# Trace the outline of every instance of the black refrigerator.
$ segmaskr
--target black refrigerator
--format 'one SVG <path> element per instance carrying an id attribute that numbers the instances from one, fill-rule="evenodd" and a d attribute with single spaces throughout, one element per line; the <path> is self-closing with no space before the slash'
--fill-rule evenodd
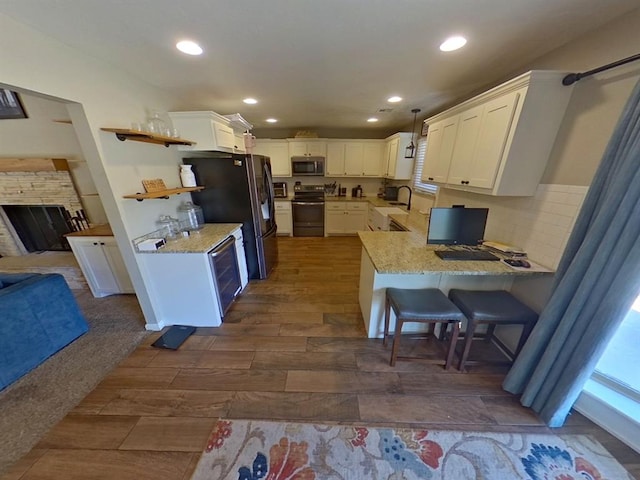
<path id="1" fill-rule="evenodd" d="M 205 223 L 241 223 L 249 278 L 254 279 L 265 279 L 277 263 L 278 255 L 276 232 L 274 193 L 269 157 L 258 155 L 233 154 L 218 152 L 208 152 L 202 156 L 190 158 L 183 158 L 183 164 L 191 164 L 198 185 L 205 187 L 202 191 L 191 193 L 194 203 L 202 208 Z"/>

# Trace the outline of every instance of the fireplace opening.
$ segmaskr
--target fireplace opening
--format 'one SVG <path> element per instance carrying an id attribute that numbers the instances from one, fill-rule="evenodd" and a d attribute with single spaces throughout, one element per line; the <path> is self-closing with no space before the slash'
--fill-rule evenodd
<path id="1" fill-rule="evenodd" d="M 24 246 L 28 252 L 49 251 L 71 251 L 70 247 L 64 235 L 71 232 L 81 230 L 84 225 L 78 218 L 86 221 L 83 213 L 78 212 L 77 217 L 72 217 L 63 206 L 22 206 L 4 205 L 3 209 Z"/>

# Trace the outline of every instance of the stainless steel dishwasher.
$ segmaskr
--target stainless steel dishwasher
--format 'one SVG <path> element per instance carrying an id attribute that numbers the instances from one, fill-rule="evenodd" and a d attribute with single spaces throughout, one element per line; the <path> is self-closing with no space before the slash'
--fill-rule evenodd
<path id="1" fill-rule="evenodd" d="M 221 317 L 223 318 L 227 311 L 242 288 L 235 244 L 235 237 L 230 236 L 208 253 L 210 263 L 213 274 Z"/>

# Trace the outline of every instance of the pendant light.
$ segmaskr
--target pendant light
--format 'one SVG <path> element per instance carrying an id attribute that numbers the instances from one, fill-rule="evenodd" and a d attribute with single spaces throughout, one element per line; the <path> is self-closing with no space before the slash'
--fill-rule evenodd
<path id="1" fill-rule="evenodd" d="M 414 114 L 413 124 L 411 134 L 411 139 L 410 143 L 406 148 L 404 157 L 407 158 L 414 158 L 415 149 L 416 149 L 413 139 L 415 130 L 415 126 L 417 113 L 418 113 L 422 110 L 415 108 L 410 111 Z"/>

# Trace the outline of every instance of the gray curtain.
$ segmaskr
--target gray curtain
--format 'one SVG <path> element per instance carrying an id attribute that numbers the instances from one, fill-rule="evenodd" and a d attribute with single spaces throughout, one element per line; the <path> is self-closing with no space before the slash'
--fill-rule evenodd
<path id="1" fill-rule="evenodd" d="M 640 292 L 640 81 L 634 89 L 610 140 L 579 215 L 556 273 L 552 295 L 530 337 L 503 383 L 504 390 L 521 395 L 521 404 L 532 407 L 551 428 L 561 426 L 594 369 L 607 344 Z"/>

